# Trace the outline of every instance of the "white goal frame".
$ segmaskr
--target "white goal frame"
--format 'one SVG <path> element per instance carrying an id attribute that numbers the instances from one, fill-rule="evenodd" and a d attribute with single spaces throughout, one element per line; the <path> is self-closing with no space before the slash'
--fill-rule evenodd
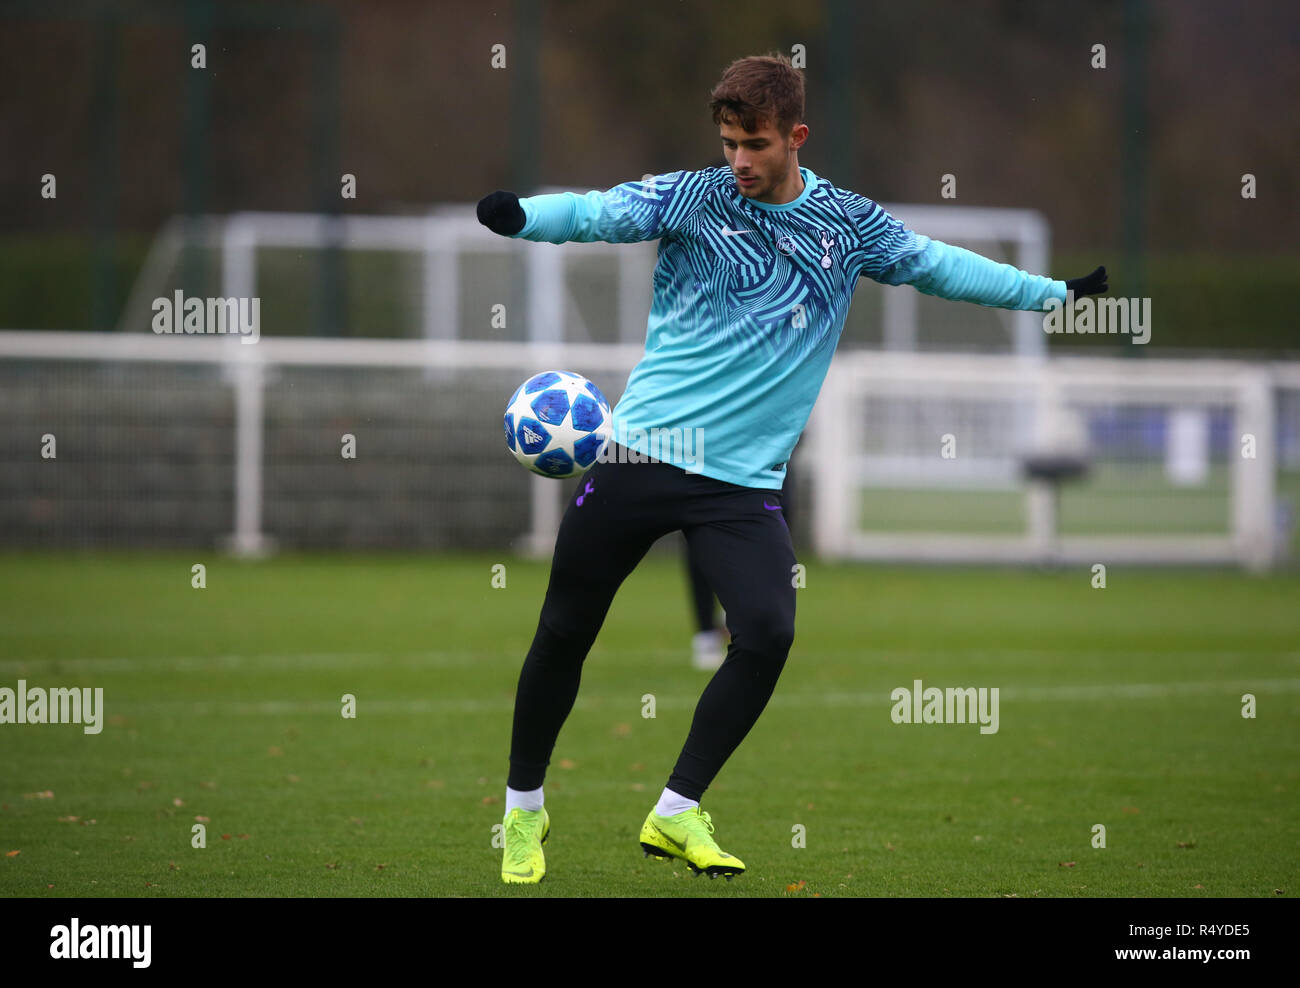
<path id="1" fill-rule="evenodd" d="M 551 245 L 502 238 L 479 224 L 473 206 L 449 203 L 417 216 L 259 212 L 170 220 L 155 238 L 124 309 L 119 331 L 148 332 L 153 298 L 170 297 L 176 286 L 171 276 L 187 244 L 220 250 L 221 297 L 250 298 L 258 295 L 258 248 L 320 249 L 333 244 L 345 250 L 409 251 L 420 255 L 420 303 L 422 334 L 426 339 L 454 339 L 461 316 L 460 272 L 476 255 L 522 251 L 527 340 L 539 343 L 565 343 L 566 266 L 592 245 L 573 243 Z M 926 204 L 881 203 L 882 207 L 913 230 L 936 239 L 975 243 L 1004 242 L 1011 244 L 1010 263 L 1032 273 L 1045 273 L 1050 262 L 1050 229 L 1043 215 L 1035 210 Z M 617 338 L 625 344 L 644 340 L 656 243 L 618 244 L 612 254 L 616 267 Z M 920 326 L 917 293 L 907 286 L 884 286 L 881 304 L 882 346 L 888 350 L 917 350 Z M 1023 356 L 1044 356 L 1047 346 L 1034 312 L 1009 312 L 1010 350 Z M 570 305 L 568 319 L 581 322 L 581 315 Z M 576 335 L 590 337 L 583 325 L 574 325 Z M 587 191 L 547 187 L 544 192 Z"/>
<path id="2" fill-rule="evenodd" d="M 1300 387 L 1300 365 L 1213 360 L 1102 359 L 1075 357 L 1036 360 L 993 355 L 853 353 L 838 356 L 824 384 L 808 430 L 812 456 L 803 460 L 811 465 L 814 548 L 822 558 L 853 560 L 898 560 L 951 563 L 1085 564 L 1113 562 L 1136 564 L 1239 564 L 1254 571 L 1271 567 L 1278 553 L 1275 532 L 1276 496 L 1275 389 Z M 1255 436 L 1255 458 L 1234 457 L 1230 474 L 1230 532 L 1225 535 L 1064 536 L 1057 532 L 1056 502 L 1050 483 L 1038 479 L 1014 483 L 1024 495 L 1025 534 L 1018 536 L 923 532 L 864 533 L 856 523 L 856 494 L 868 486 L 891 487 L 891 467 L 862 453 L 865 424 L 861 403 L 867 396 L 945 399 L 960 398 L 995 401 L 1010 395 L 1030 396 L 1037 425 L 1054 420 L 1071 399 L 1136 405 L 1166 403 L 1188 406 L 1228 405 L 1234 409 L 1237 431 Z M 933 467 L 938 473 L 949 467 L 951 480 L 935 479 L 935 489 L 958 492 L 979 487 L 957 469 L 959 458 L 944 462 L 940 456 L 941 435 L 933 436 Z M 1036 423 L 1028 423 L 1023 451 L 1030 453 Z"/>

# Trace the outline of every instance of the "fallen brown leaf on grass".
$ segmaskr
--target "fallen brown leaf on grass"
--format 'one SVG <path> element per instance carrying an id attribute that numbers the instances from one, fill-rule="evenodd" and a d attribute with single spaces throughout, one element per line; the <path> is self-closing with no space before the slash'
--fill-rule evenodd
<path id="1" fill-rule="evenodd" d="M 268 747 L 267 754 L 271 756 L 276 757 L 283 755 L 283 749 L 279 746 L 272 745 Z"/>
<path id="2" fill-rule="evenodd" d="M 200 815 L 196 815 L 194 818 L 196 822 L 205 823 L 210 822 L 210 818 L 206 816 Z"/>
<path id="3" fill-rule="evenodd" d="M 494 796 L 484 796 L 481 801 L 483 805 L 490 805 L 495 804 L 500 802 L 499 798 Z"/>
<path id="4" fill-rule="evenodd" d="M 336 870 L 340 865 L 336 862 L 332 863 L 326 863 L 325 867 L 330 870 Z"/>
<path id="5" fill-rule="evenodd" d="M 786 892 L 793 892 L 798 891 L 804 888 L 806 884 L 805 880 L 800 880 L 797 884 L 793 883 L 786 885 Z"/>
<path id="6" fill-rule="evenodd" d="M 211 781 L 201 781 L 199 784 L 201 789 L 210 790 L 215 790 L 217 787 L 216 783 Z"/>
<path id="7" fill-rule="evenodd" d="M 80 818 L 74 815 L 68 816 L 62 816 L 57 818 L 58 822 L 77 822 Z"/>
<path id="8" fill-rule="evenodd" d="M 577 763 L 573 759 L 563 758 L 558 763 L 558 767 L 562 769 L 569 770 L 575 769 L 577 767 Z"/>
<path id="9" fill-rule="evenodd" d="M 222 834 L 221 837 L 222 840 L 228 840 L 232 839 L 232 835 L 230 834 Z"/>
<path id="10" fill-rule="evenodd" d="M 1076 866 L 1076 862 L 1070 861 L 1072 862 L 1064 862 L 1058 863 L 1058 867 L 1072 868 Z"/>
<path id="11" fill-rule="evenodd" d="M 54 793 L 50 790 L 43 791 L 24 794 L 23 798 L 28 799 L 50 799 L 54 798 Z"/>
<path id="12" fill-rule="evenodd" d="M 184 805 L 183 799 L 179 798 L 173 798 L 172 803 L 174 807 L 180 807 Z"/>
<path id="13" fill-rule="evenodd" d="M 242 833 L 238 835 L 240 840 L 244 840 L 249 839 L 250 835 L 246 833 Z"/>
<path id="14" fill-rule="evenodd" d="M 12 850 L 7 852 L 6 852 L 5 856 L 11 858 L 17 856 L 21 853 L 21 850 Z"/>

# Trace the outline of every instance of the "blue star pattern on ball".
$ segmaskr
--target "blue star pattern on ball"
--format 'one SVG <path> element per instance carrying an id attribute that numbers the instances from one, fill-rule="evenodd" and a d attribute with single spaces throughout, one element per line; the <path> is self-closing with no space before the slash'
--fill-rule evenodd
<path id="1" fill-rule="evenodd" d="M 507 405 L 503 423 L 507 447 L 520 463 L 538 475 L 559 479 L 580 476 L 595 462 L 609 442 L 612 431 L 612 408 L 595 384 L 579 374 L 567 371 L 547 371 L 532 376 L 515 391 Z"/>

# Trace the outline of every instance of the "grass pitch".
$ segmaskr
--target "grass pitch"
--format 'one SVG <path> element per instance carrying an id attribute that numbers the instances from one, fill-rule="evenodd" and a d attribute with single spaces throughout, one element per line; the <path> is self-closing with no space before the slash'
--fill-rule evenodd
<path id="1" fill-rule="evenodd" d="M 195 555 L 0 555 L 0 687 L 103 687 L 104 731 L 87 736 L 80 726 L 0 724 L 0 895 L 19 896 L 1181 896 L 1294 896 L 1300 883 L 1300 576 L 1109 568 L 1107 589 L 1092 589 L 1089 572 L 810 566 L 799 596 L 796 642 L 772 703 L 704 799 L 723 847 L 744 859 L 749 872 L 731 883 L 692 878 L 684 868 L 641 856 L 636 832 L 669 774 L 707 675 L 689 668 L 689 618 L 682 566 L 669 555 L 649 558 L 622 589 L 586 666 L 580 698 L 558 741 L 546 787 L 553 828 L 541 887 L 502 886 L 492 828 L 501 818 L 514 686 L 545 590 L 547 564 L 486 557 L 305 556 L 248 563 Z M 1000 688 L 999 732 L 983 736 L 975 725 L 898 725 L 890 719 L 890 691 L 919 679 L 927 686 Z M 191 565 L 206 564 L 206 589 L 191 588 Z M 343 694 L 356 696 L 356 718 L 341 716 Z M 196 821 L 206 826 L 206 848 L 191 847 Z M 1256 717 L 1242 717 L 1243 693 L 1256 696 Z M 491 586 L 496 562 L 505 563 L 506 588 Z M 1093 847 L 1096 824 L 1105 826 L 1105 848 Z"/>

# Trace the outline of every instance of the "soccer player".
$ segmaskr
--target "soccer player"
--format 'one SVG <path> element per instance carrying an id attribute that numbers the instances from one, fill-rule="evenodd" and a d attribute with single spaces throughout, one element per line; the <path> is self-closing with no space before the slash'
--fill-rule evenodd
<path id="1" fill-rule="evenodd" d="M 680 529 L 725 611 L 732 635 L 725 660 L 703 691 L 677 763 L 639 833 L 644 853 L 681 859 L 697 874 L 732 877 L 745 871 L 743 861 L 719 848 L 710 814 L 700 808 L 701 797 L 767 705 L 794 639 L 794 554 L 780 499 L 787 463 L 819 393 L 860 276 L 954 300 L 1013 309 L 1041 310 L 1048 299 L 1106 291 L 1105 269 L 1069 282 L 1037 276 L 910 231 L 870 199 L 835 186 L 798 163 L 805 140 L 803 75 L 782 56 L 754 56 L 731 63 L 710 96 L 728 166 L 675 172 L 598 191 L 528 197 L 498 190 L 478 203 L 479 221 L 499 234 L 545 243 L 659 241 L 644 356 L 632 372 L 614 415 L 616 444 L 589 471 L 562 518 L 540 620 L 517 685 L 506 795 L 503 882 L 534 883 L 543 879 L 550 820 L 543 803 L 543 781 L 556 739 L 577 697 L 581 668 L 619 586 L 660 536 Z M 695 456 L 669 437 L 695 437 Z"/>
<path id="2" fill-rule="evenodd" d="M 720 667 L 725 658 L 726 640 L 718 624 L 716 598 L 699 561 L 687 543 L 685 558 L 691 609 L 696 629 L 692 639 L 692 667 L 702 671 L 714 671 Z"/>

